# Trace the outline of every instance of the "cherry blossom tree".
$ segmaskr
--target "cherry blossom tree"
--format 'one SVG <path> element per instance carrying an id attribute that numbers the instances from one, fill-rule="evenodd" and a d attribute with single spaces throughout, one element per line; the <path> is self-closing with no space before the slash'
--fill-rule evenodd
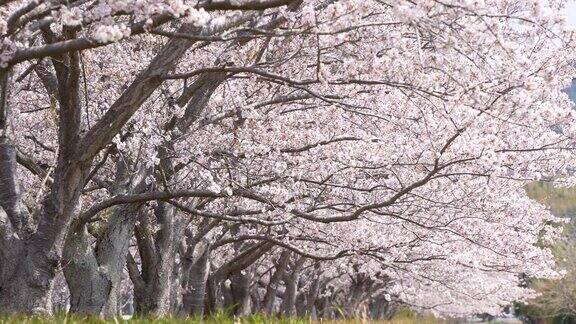
<path id="1" fill-rule="evenodd" d="M 64 273 L 72 313 L 118 315 L 126 295 L 132 295 L 137 313 L 199 315 L 224 308 L 240 315 L 255 312 L 335 317 L 334 306 L 342 306 L 350 316 L 387 316 L 398 304 L 458 316 L 484 312 L 497 313 L 511 301 L 532 297 L 534 292 L 522 285 L 521 277 L 557 278 L 563 274 L 555 266 L 548 244 L 557 238 L 562 220 L 526 196 L 524 188 L 528 181 L 544 180 L 571 187 L 575 159 L 572 140 L 576 125 L 570 100 L 562 90 L 572 80 L 574 36 L 562 19 L 563 1 L 498 0 L 484 1 L 309 1 L 295 0 L 179 1 L 1 1 L 0 110 L 0 310 L 6 312 L 51 312 L 57 274 Z"/>

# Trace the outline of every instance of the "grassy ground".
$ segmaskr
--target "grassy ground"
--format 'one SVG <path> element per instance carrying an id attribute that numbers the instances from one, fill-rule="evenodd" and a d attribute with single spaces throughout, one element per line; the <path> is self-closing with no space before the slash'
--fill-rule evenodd
<path id="1" fill-rule="evenodd" d="M 535 182 L 527 185 L 526 190 L 529 197 L 549 206 L 553 214 L 557 216 L 568 217 L 576 216 L 576 188 L 556 188 L 549 183 L 539 182 Z"/>
<path id="2" fill-rule="evenodd" d="M 239 318 L 231 318 L 224 315 L 218 315 L 206 318 L 202 320 L 198 318 L 190 318 L 186 319 L 176 318 L 163 318 L 159 319 L 151 318 L 135 318 L 127 320 L 120 318 L 103 319 L 95 317 L 89 317 L 73 315 L 58 315 L 53 317 L 31 316 L 18 315 L 16 316 L 0 316 L 0 324 L 77 324 L 81 323 L 96 324 L 124 324 L 142 324 L 146 323 L 171 324 L 190 324 L 195 323 L 218 324 L 265 324 L 269 323 L 286 324 L 366 324 L 370 323 L 379 324 L 438 324 L 444 322 L 428 317 L 404 316 L 398 316 L 388 321 L 372 321 L 359 319 L 341 320 L 311 321 L 310 319 L 267 317 L 262 315 L 255 315 Z"/>

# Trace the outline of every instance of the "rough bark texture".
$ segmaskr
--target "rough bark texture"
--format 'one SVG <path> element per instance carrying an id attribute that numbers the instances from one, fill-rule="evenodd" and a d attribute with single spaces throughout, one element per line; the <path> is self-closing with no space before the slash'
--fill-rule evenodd
<path id="1" fill-rule="evenodd" d="M 129 204 L 114 208 L 97 240 L 95 249 L 91 248 L 90 238 L 87 231 L 86 225 L 73 226 L 65 245 L 64 252 L 64 260 L 67 265 L 64 270 L 71 296 L 71 311 L 79 313 L 97 315 L 101 313 L 105 305 L 109 305 L 108 311 L 109 315 L 117 315 L 117 294 L 112 293 L 119 285 L 133 231 L 141 205 L 137 204 Z M 129 173 L 123 159 L 118 159 L 117 176 L 119 183 L 124 183 L 126 187 L 115 193 L 129 193 L 142 192 L 145 188 L 144 177 L 146 173 L 143 168 L 131 178 L 125 179 Z"/>
<path id="2" fill-rule="evenodd" d="M 222 265 L 216 270 L 212 272 L 208 280 L 207 309 L 210 312 L 214 311 L 216 303 L 217 289 L 218 285 L 222 287 L 222 294 L 224 298 L 224 307 L 230 309 L 234 314 L 239 310 L 243 310 L 244 304 L 239 308 L 238 300 L 242 300 L 243 295 L 239 289 L 235 292 L 235 297 L 232 293 L 233 275 L 247 268 L 271 249 L 273 245 L 267 242 L 261 242 L 250 246 L 240 252 L 231 260 Z M 238 287 L 242 289 L 242 283 L 237 282 Z M 249 300 L 249 296 L 245 299 Z"/>
<path id="3" fill-rule="evenodd" d="M 187 315 L 204 316 L 204 308 L 207 282 L 210 266 L 209 262 L 210 248 L 209 243 L 205 242 L 204 243 L 198 250 L 198 255 L 189 270 L 189 277 L 185 292 L 183 295 L 182 306 L 182 315 Z"/>
<path id="4" fill-rule="evenodd" d="M 173 68 L 186 51 L 195 42 L 179 38 L 170 40 L 148 66 L 123 93 L 92 129 L 80 140 L 79 136 L 80 112 L 78 84 L 79 67 L 77 53 L 71 53 L 68 60 L 61 65 L 55 64 L 59 85 L 60 102 L 59 149 L 58 163 L 54 173 L 54 182 L 41 208 L 37 230 L 27 241 L 19 262 L 12 273 L 7 275 L 0 291 L 0 309 L 6 312 L 51 312 L 50 295 L 53 280 L 62 256 L 62 249 L 69 226 L 78 213 L 78 202 L 87 172 L 92 160 L 104 146 L 108 144 L 146 99 L 155 91 L 162 81 L 159 75 Z M 185 24 L 181 32 L 191 32 L 197 29 Z"/>
<path id="5" fill-rule="evenodd" d="M 23 249 L 23 243 L 18 230 L 18 225 L 21 218 L 19 208 L 17 205 L 18 197 L 15 181 L 16 152 L 13 146 L 9 144 L 6 138 L 0 136 L 0 189 L 0 222 L 0 295 L 4 288 L 9 277 L 15 271 L 18 258 Z"/>
<path id="6" fill-rule="evenodd" d="M 281 307 L 281 311 L 284 316 L 291 317 L 295 315 L 295 307 L 300 271 L 306 259 L 303 257 L 297 257 L 297 258 L 292 265 L 289 275 L 285 275 L 284 278 L 286 289 L 284 294 L 284 298 Z"/>
<path id="7" fill-rule="evenodd" d="M 287 266 L 289 261 L 291 252 L 288 250 L 284 250 L 278 259 L 276 268 L 268 283 L 262 304 L 262 311 L 267 314 L 271 314 L 274 310 L 274 304 L 279 283 L 284 275 Z"/>
<path id="8" fill-rule="evenodd" d="M 309 315 L 313 319 L 315 319 L 316 313 L 315 305 L 317 300 L 320 287 L 320 280 L 317 273 L 319 272 L 320 268 L 320 263 L 316 263 L 315 266 L 316 277 L 315 277 L 306 297 L 306 307 L 304 316 Z"/>
<path id="9" fill-rule="evenodd" d="M 252 281 L 252 271 L 242 270 L 233 272 L 230 276 L 231 283 L 230 288 L 232 300 L 232 308 L 234 315 L 241 316 L 248 315 L 250 311 L 250 296 L 249 292 Z"/>
<path id="10" fill-rule="evenodd" d="M 177 247 L 187 225 L 187 221 L 176 213 L 175 207 L 162 201 L 156 209 L 155 214 L 157 221 L 161 226 L 157 234 L 153 235 L 143 228 L 136 231 L 142 235 L 137 235 L 142 262 L 142 278 L 145 285 L 142 289 L 135 288 L 135 295 L 136 313 L 154 313 L 158 315 L 166 314 L 176 307 L 175 303 L 170 302 L 173 288 L 170 284 L 170 277 L 175 271 Z M 192 123 L 196 121 L 206 106 L 211 96 L 219 85 L 225 80 L 226 73 L 217 73 L 215 74 L 205 74 L 184 90 L 177 103 L 182 106 L 186 105 L 185 115 L 180 119 L 171 121 L 165 127 L 169 128 L 176 125 L 184 135 Z M 169 183 L 176 170 L 170 158 L 173 147 L 172 142 L 168 142 L 159 149 L 160 164 L 156 172 L 159 182 Z M 156 256 L 148 256 L 152 253 Z M 142 257 L 143 253 L 147 257 Z"/>
<path id="11" fill-rule="evenodd" d="M 112 286 L 111 279 L 104 273 L 100 269 L 97 259 L 92 250 L 88 231 L 84 226 L 81 231 L 75 231 L 68 235 L 63 257 L 67 264 L 64 270 L 69 289 L 71 294 L 70 305 L 70 311 L 87 314 L 99 314 L 107 298 Z"/>
<path id="12" fill-rule="evenodd" d="M 99 313 L 107 300 L 111 309 L 116 309 L 114 290 L 124 263 L 121 255 L 126 250 L 133 226 L 135 206 L 118 207 L 109 220 L 107 228 L 98 239 L 96 251 L 92 251 L 89 236 L 83 223 L 71 226 L 78 216 L 80 198 L 94 158 L 113 138 L 140 107 L 163 82 L 162 75 L 173 69 L 194 41 L 186 38 L 171 38 L 150 63 L 135 79 L 96 124 L 81 135 L 81 104 L 79 86 L 80 69 L 78 47 L 72 47 L 67 50 L 49 50 L 45 55 L 51 55 L 55 76 L 40 63 L 35 70 L 51 97 L 57 98 L 59 116 L 57 161 L 47 193 L 38 209 L 36 224 L 29 224 L 29 215 L 20 202 L 15 179 L 15 149 L 9 145 L 5 137 L 7 118 L 6 100 L 8 71 L 1 70 L 2 94 L 0 116 L 0 174 L 2 189 L 0 200 L 0 246 L 2 250 L 0 257 L 0 310 L 6 312 L 51 312 L 51 293 L 54 277 L 60 267 L 65 268 L 71 292 L 73 310 L 84 313 Z M 183 227 L 171 205 L 161 202 L 156 214 L 161 229 L 158 233 L 145 233 L 137 236 L 151 242 L 138 244 L 150 246 L 156 257 L 143 259 L 142 280 L 135 284 L 140 308 L 164 315 L 173 307 L 170 280 L 174 272 L 176 246 Z M 214 90 L 226 76 L 217 72 L 204 80 L 187 99 L 186 118 L 177 124 L 183 131 L 197 118 Z M 42 28 L 42 34 L 47 48 L 54 48 L 62 39 L 49 28 Z M 75 29 L 66 27 L 61 34 L 66 41 L 76 39 Z M 185 24 L 178 32 L 185 34 L 199 33 L 198 28 Z M 237 22 L 245 22 L 256 14 L 248 14 Z M 163 166 L 165 172 L 174 168 Z M 153 262 L 144 265 L 144 260 Z M 283 2 L 273 6 L 288 4 Z"/>

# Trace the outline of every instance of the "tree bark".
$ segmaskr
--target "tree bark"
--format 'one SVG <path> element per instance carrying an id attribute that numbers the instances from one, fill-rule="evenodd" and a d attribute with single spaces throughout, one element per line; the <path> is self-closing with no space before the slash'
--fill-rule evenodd
<path id="1" fill-rule="evenodd" d="M 60 106 L 58 163 L 54 173 L 54 180 L 50 192 L 42 204 L 37 229 L 26 242 L 20 258 L 11 274 L 8 274 L 0 290 L 0 309 L 5 312 L 36 312 L 51 313 L 50 294 L 53 279 L 60 263 L 63 247 L 70 223 L 78 214 L 78 202 L 91 161 L 105 145 L 109 143 L 141 105 L 157 88 L 162 82 L 158 75 L 173 68 L 186 51 L 195 42 L 185 39 L 171 39 L 151 62 L 147 69 L 143 71 L 97 123 L 83 138 L 79 139 L 80 112 L 78 82 L 79 69 L 77 53 L 70 53 L 68 64 L 56 65 L 59 84 Z M 185 25 L 181 31 L 188 32 L 196 30 L 190 25 Z M 72 239 L 78 240 L 81 236 Z"/>
<path id="2" fill-rule="evenodd" d="M 306 300 L 307 304 L 306 305 L 306 311 L 305 315 L 308 315 L 312 317 L 315 309 L 315 306 L 319 291 L 320 285 L 320 279 L 316 276 L 314 279 L 312 284 L 308 292 L 308 294 Z M 318 271 L 320 263 L 316 263 L 315 267 L 315 271 Z M 316 318 L 311 318 L 314 319 Z"/>
<path id="3" fill-rule="evenodd" d="M 274 304 L 279 283 L 282 278 L 284 274 L 289 261 L 291 252 L 288 250 L 284 250 L 278 259 L 276 268 L 273 274 L 270 278 L 269 282 L 266 288 L 266 292 L 263 299 L 262 306 L 262 311 L 266 314 L 271 314 L 274 310 Z"/>
<path id="4" fill-rule="evenodd" d="M 284 279 L 286 288 L 283 301 L 281 307 L 281 311 L 284 316 L 291 317 L 295 316 L 295 301 L 296 303 L 298 284 L 299 280 L 300 270 L 306 260 L 305 258 L 300 256 L 295 261 L 290 270 L 291 270 L 289 275 L 285 275 Z"/>
<path id="5" fill-rule="evenodd" d="M 86 224 L 76 224 L 72 226 L 64 247 L 64 259 L 66 266 L 64 272 L 70 291 L 71 297 L 70 310 L 75 313 L 99 315 L 106 304 L 109 304 L 108 315 L 117 315 L 117 294 L 112 293 L 118 288 L 126 261 L 129 245 L 140 208 L 141 204 L 130 204 L 115 207 L 98 238 L 94 250 L 91 246 Z M 142 166 L 137 173 L 131 172 L 124 159 L 118 159 L 116 176 L 117 184 L 114 194 L 139 193 L 145 190 L 145 181 L 146 171 Z"/>
<path id="6" fill-rule="evenodd" d="M 19 204 L 19 197 L 15 181 L 16 159 L 16 149 L 11 145 L 6 137 L 0 136 L 0 189 L 0 223 L 0 295 L 4 288 L 10 275 L 15 272 L 19 257 L 24 249 L 20 224 L 22 218 Z"/>
<path id="7" fill-rule="evenodd" d="M 210 265 L 209 263 L 210 247 L 207 241 L 202 244 L 197 245 L 203 245 L 198 252 L 198 256 L 193 263 L 189 271 L 189 278 L 186 290 L 183 296 L 183 305 L 182 310 L 183 314 L 202 317 L 204 315 L 204 311 L 206 288 Z"/>
<path id="8" fill-rule="evenodd" d="M 239 316 L 244 316 L 250 314 L 250 294 L 249 292 L 252 280 L 252 272 L 247 270 L 240 270 L 232 273 L 230 277 L 231 283 L 232 307 L 234 315 Z"/>

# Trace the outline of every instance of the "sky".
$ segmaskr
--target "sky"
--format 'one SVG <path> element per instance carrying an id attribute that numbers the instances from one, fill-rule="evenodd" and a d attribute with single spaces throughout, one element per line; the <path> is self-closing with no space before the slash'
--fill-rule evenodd
<path id="1" fill-rule="evenodd" d="M 568 2 L 568 5 L 566 9 L 566 14 L 568 23 L 572 26 L 575 26 L 576 28 L 576 1 L 574 0 L 572 0 Z"/>

